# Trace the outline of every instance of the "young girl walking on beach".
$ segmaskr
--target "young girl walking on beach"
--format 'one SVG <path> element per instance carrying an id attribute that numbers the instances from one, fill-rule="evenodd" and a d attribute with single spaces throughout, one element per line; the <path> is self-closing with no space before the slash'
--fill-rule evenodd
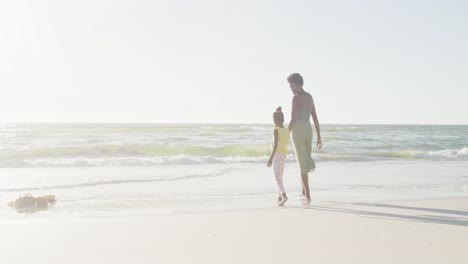
<path id="1" fill-rule="evenodd" d="M 277 201 L 278 206 L 283 206 L 288 199 L 283 183 L 283 175 L 285 163 L 288 152 L 289 129 L 284 127 L 284 116 L 282 112 L 281 107 L 278 107 L 276 111 L 273 115 L 274 125 L 275 123 L 275 128 L 273 133 L 274 137 L 272 152 L 267 164 L 267 168 L 273 166 L 275 178 L 279 189 L 278 203 Z"/>

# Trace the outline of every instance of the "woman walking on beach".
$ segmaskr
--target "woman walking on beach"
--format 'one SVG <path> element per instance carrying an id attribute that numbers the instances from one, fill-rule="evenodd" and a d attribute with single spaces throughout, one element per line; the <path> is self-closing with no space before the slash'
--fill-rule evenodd
<path id="1" fill-rule="evenodd" d="M 291 119 L 288 127 L 292 134 L 292 139 L 295 151 L 296 158 L 300 166 L 302 185 L 302 197 L 307 201 L 311 201 L 308 179 L 308 173 L 315 170 L 315 164 L 311 156 L 312 150 L 312 141 L 313 137 L 312 126 L 310 120 L 310 116 L 312 116 L 317 134 L 317 147 L 319 151 L 322 146 L 319 121 L 317 115 L 314 103 L 312 96 L 303 89 L 303 77 L 298 73 L 293 73 L 288 76 L 287 80 L 294 95 L 292 102 L 292 108 Z"/>

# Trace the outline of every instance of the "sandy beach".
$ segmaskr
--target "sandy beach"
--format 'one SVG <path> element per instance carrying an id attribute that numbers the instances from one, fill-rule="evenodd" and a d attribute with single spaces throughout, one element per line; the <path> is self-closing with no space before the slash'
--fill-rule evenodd
<path id="1" fill-rule="evenodd" d="M 313 203 L 309 206 L 290 205 L 283 208 L 275 207 L 263 209 L 205 212 L 150 216 L 139 216 L 108 218 L 36 218 L 32 216 L 0 222 L 1 263 L 212 263 L 468 263 L 468 197 L 389 202 L 376 204 L 368 203 L 353 204 L 337 203 Z"/>

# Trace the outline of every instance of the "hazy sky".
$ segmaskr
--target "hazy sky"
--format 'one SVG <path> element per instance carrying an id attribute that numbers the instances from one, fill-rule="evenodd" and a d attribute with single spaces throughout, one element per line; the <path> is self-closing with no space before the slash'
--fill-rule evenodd
<path id="1" fill-rule="evenodd" d="M 107 122 L 195 122 L 238 123 L 249 122 L 270 123 L 273 110 L 280 105 L 289 113 L 292 95 L 286 81 L 287 74 L 298 71 L 305 77 L 305 89 L 314 96 L 320 121 L 324 123 L 417 123 L 468 124 L 468 1 L 204 1 L 40 0 L 1 0 L 0 5 L 0 122 L 28 121 Z"/>

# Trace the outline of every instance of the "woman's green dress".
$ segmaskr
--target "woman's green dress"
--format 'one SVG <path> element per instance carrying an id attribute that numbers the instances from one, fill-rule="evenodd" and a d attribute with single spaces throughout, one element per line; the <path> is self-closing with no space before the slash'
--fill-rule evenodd
<path id="1" fill-rule="evenodd" d="M 298 115 L 297 120 L 292 129 L 292 139 L 295 151 L 296 159 L 300 166 L 301 176 L 315 170 L 316 166 L 314 161 L 311 156 L 312 150 L 312 141 L 313 137 L 312 126 L 310 120 L 310 111 L 305 109 L 298 110 Z"/>

